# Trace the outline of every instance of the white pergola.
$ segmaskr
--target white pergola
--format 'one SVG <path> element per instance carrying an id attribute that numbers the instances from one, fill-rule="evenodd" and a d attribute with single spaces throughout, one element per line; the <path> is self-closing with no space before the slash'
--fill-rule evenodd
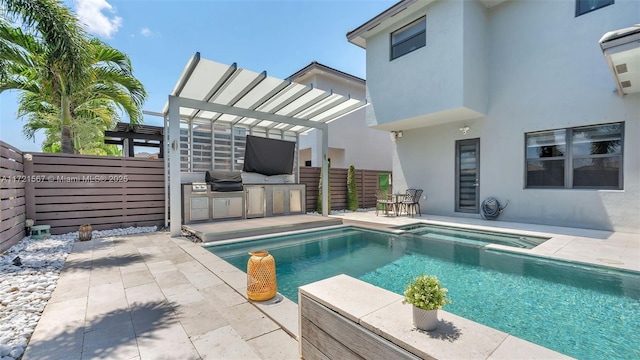
<path id="1" fill-rule="evenodd" d="M 328 216 L 328 169 L 327 162 L 328 140 L 328 123 L 359 109 L 367 105 L 366 101 L 355 99 L 269 76 L 265 72 L 259 73 L 239 68 L 235 64 L 227 65 L 201 58 L 198 52 L 188 62 L 171 94 L 163 111 L 165 122 L 165 143 L 167 147 L 165 163 L 169 197 L 170 234 L 173 238 L 181 235 L 181 176 L 180 153 L 180 120 L 191 120 L 219 125 L 238 126 L 265 130 L 271 133 L 276 132 L 299 135 L 312 129 L 322 130 L 322 174 L 323 216 Z"/>

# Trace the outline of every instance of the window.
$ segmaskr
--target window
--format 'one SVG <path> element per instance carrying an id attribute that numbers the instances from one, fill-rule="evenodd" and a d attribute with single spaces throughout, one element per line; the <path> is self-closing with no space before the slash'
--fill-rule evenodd
<path id="1" fill-rule="evenodd" d="M 392 33 L 391 34 L 391 60 L 392 60 L 411 52 L 426 45 L 426 17 L 423 17 L 411 23 Z"/>
<path id="2" fill-rule="evenodd" d="M 614 4 L 614 0 L 576 0 L 576 17 L 590 12 L 606 6 Z"/>
<path id="3" fill-rule="evenodd" d="M 623 123 L 613 123 L 611 124 L 597 125 L 546 131 L 525 134 L 526 180 L 526 188 L 586 188 L 609 189 L 622 189 L 623 131 Z"/>

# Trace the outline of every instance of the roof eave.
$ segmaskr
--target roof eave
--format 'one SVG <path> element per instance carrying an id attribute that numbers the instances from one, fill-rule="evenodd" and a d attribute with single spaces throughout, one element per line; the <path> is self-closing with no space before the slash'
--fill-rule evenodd
<path id="1" fill-rule="evenodd" d="M 362 25 L 351 31 L 346 34 L 348 41 L 362 48 L 366 48 L 366 41 L 363 34 L 371 30 L 379 25 L 384 21 L 394 16 L 403 11 L 412 4 L 419 0 L 401 0 Z"/>
<path id="2" fill-rule="evenodd" d="M 363 85 L 367 82 L 364 79 L 322 64 L 316 61 L 310 62 L 310 64 L 299 70 L 287 78 L 285 79 L 292 81 L 303 77 L 307 74 L 315 71 L 326 72 L 347 80 L 356 82 Z"/>

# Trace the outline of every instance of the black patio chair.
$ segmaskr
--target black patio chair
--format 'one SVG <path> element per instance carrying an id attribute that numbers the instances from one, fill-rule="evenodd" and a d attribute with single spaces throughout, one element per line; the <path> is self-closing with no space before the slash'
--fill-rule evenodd
<path id="1" fill-rule="evenodd" d="M 406 212 L 413 217 L 416 213 L 421 217 L 421 213 L 419 201 L 422 195 L 423 191 L 422 189 L 407 189 L 404 200 L 402 201 L 402 205 Z"/>
<path id="2" fill-rule="evenodd" d="M 416 189 L 407 189 L 404 195 L 401 195 L 397 200 L 396 198 L 397 203 L 396 205 L 398 208 L 398 213 L 400 213 L 404 212 L 408 214 L 409 214 L 410 206 L 408 206 L 412 203 L 415 190 Z"/>

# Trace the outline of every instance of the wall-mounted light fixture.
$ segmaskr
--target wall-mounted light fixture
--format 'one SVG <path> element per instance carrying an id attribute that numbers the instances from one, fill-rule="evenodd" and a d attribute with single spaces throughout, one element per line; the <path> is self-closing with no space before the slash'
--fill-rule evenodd
<path id="1" fill-rule="evenodd" d="M 396 140 L 403 137 L 403 132 L 401 131 L 391 131 L 392 140 Z"/>
<path id="2" fill-rule="evenodd" d="M 462 135 L 466 135 L 470 128 L 469 126 L 465 125 L 462 127 L 458 129 L 464 134 Z"/>

